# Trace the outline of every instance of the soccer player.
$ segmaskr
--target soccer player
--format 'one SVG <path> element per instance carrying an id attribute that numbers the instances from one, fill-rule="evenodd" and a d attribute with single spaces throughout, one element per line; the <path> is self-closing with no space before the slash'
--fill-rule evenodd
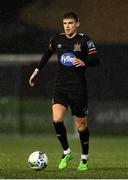
<path id="1" fill-rule="evenodd" d="M 63 120 L 64 114 L 68 107 L 70 107 L 72 114 L 75 118 L 76 128 L 79 134 L 81 145 L 82 152 L 81 153 L 80 162 L 77 169 L 81 171 L 88 171 L 89 145 L 89 132 L 87 122 L 88 107 L 87 106 L 87 96 L 86 73 L 86 69 L 90 66 L 94 66 L 99 65 L 100 61 L 97 55 L 97 51 L 95 45 L 91 39 L 86 35 L 77 31 L 80 25 L 79 18 L 77 14 L 73 12 L 69 12 L 63 15 L 63 23 L 64 33 L 57 34 L 53 37 L 51 39 L 49 43 L 48 47 L 41 60 L 38 66 L 36 67 L 29 80 L 29 83 L 32 88 L 35 84 L 35 78 L 37 78 L 41 69 L 45 66 L 52 54 L 56 51 L 58 58 L 58 66 L 57 75 L 54 87 L 52 102 L 53 122 L 57 136 L 59 140 L 63 150 L 63 155 L 61 160 L 59 164 L 59 169 L 65 169 L 69 163 L 73 159 L 73 155 L 68 142 L 66 129 Z"/>

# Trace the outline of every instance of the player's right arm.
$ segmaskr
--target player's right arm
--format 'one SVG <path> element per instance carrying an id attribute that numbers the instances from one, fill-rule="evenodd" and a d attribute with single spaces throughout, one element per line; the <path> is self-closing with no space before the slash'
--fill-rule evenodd
<path id="1" fill-rule="evenodd" d="M 50 41 L 48 49 L 46 51 L 42 57 L 40 63 L 39 64 L 35 69 L 29 79 L 29 84 L 32 88 L 35 84 L 35 81 L 38 76 L 38 75 L 41 70 L 47 63 L 50 58 L 55 50 L 54 38 L 53 37 Z"/>
<path id="2" fill-rule="evenodd" d="M 32 88 L 35 84 L 35 80 L 38 74 L 39 74 L 39 70 L 36 68 L 32 74 L 29 79 L 29 84 Z"/>

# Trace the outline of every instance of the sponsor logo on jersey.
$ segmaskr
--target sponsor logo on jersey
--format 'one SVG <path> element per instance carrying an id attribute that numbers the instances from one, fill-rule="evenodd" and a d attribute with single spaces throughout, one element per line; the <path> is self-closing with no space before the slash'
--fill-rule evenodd
<path id="1" fill-rule="evenodd" d="M 90 51 L 91 50 L 93 49 L 94 51 L 95 47 L 95 43 L 94 45 L 93 41 L 89 41 L 88 40 L 87 45 Z"/>
<path id="2" fill-rule="evenodd" d="M 95 45 L 92 41 L 88 41 L 87 43 L 88 49 L 88 55 L 95 54 L 97 52 L 96 49 Z"/>
<path id="3" fill-rule="evenodd" d="M 84 34 L 82 33 L 78 33 L 79 35 L 84 36 Z"/>
<path id="4" fill-rule="evenodd" d="M 57 46 L 59 49 L 62 48 L 62 44 L 58 44 Z"/>
<path id="5" fill-rule="evenodd" d="M 75 44 L 74 45 L 74 51 L 81 51 L 81 44 L 77 44 L 79 43 Z"/>
<path id="6" fill-rule="evenodd" d="M 73 66 L 73 61 L 75 57 L 76 59 L 76 56 L 74 54 L 70 53 L 65 53 L 61 55 L 60 60 L 61 64 L 63 64 L 65 66 Z"/>

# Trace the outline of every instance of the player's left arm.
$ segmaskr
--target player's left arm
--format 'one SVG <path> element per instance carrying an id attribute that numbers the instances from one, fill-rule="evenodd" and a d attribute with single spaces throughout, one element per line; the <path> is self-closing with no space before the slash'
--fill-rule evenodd
<path id="1" fill-rule="evenodd" d="M 95 66 L 100 64 L 100 59 L 99 59 L 96 47 L 93 41 L 89 38 L 87 40 L 86 46 L 87 44 L 86 48 L 87 46 L 87 55 L 86 62 L 87 66 Z"/>
<path id="2" fill-rule="evenodd" d="M 86 49 L 85 51 L 86 51 L 85 59 L 83 60 L 76 58 L 73 60 L 73 64 L 77 67 L 92 66 L 96 66 L 100 64 L 100 59 L 99 59 L 96 47 L 93 41 L 87 36 L 86 37 L 86 42 L 85 40 L 86 46 L 85 44 Z"/>

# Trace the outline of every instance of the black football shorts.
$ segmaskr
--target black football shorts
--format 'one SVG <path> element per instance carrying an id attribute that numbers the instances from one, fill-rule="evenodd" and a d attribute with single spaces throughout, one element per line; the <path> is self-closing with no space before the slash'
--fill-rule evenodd
<path id="1" fill-rule="evenodd" d="M 73 115 L 74 115 L 78 117 L 83 117 L 87 116 L 88 112 L 87 101 L 87 95 L 86 91 L 74 91 L 62 90 L 58 89 L 54 91 L 52 99 L 52 104 L 60 104 L 66 107 L 67 109 L 69 105 L 70 106 L 72 114 Z"/>

